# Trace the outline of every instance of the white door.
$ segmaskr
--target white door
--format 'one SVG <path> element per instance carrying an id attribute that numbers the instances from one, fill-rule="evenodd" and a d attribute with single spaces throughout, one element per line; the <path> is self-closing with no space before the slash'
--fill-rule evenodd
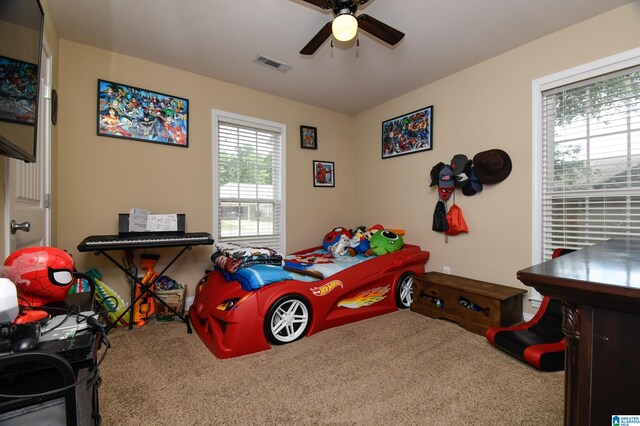
<path id="1" fill-rule="evenodd" d="M 18 249 L 33 246 L 46 246 L 50 244 L 50 210 L 46 198 L 50 192 L 50 152 L 51 124 L 50 120 L 51 104 L 51 57 L 45 43 L 41 60 L 41 89 L 39 95 L 38 132 L 35 163 L 25 163 L 24 161 L 6 157 L 5 162 L 5 240 L 5 252 L 7 256 Z M 12 222 L 14 230 L 12 234 Z"/>

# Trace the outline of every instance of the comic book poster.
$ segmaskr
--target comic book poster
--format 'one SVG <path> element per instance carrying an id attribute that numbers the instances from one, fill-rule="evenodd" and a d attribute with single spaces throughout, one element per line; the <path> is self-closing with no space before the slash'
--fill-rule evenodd
<path id="1" fill-rule="evenodd" d="M 382 122 L 382 158 L 384 159 L 433 149 L 433 105 L 425 108 Z"/>
<path id="2" fill-rule="evenodd" d="M 186 99 L 108 81 L 98 80 L 97 133 L 98 135 L 171 145 L 182 147 L 188 147 L 188 125 L 189 103 Z"/>

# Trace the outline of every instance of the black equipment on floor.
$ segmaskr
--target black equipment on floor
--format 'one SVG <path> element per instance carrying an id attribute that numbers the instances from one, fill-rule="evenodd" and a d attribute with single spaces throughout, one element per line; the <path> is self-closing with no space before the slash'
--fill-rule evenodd
<path id="1" fill-rule="evenodd" d="M 106 348 L 98 361 L 98 350 L 106 335 L 100 322 L 93 317 L 97 315 L 90 311 L 84 311 L 92 317 L 74 313 L 60 315 L 69 319 L 65 322 L 60 321 L 60 327 L 66 327 L 67 333 L 47 336 L 47 330 L 52 331 L 56 326 L 47 328 L 47 324 L 55 321 L 55 317 L 46 324 L 38 327 L 38 343 L 20 352 L 0 341 L 0 424 L 5 425 L 44 424 L 51 425 L 101 425 L 99 410 L 98 388 L 101 382 L 98 366 L 106 354 Z M 77 324 L 76 328 L 69 326 L 73 321 Z"/>

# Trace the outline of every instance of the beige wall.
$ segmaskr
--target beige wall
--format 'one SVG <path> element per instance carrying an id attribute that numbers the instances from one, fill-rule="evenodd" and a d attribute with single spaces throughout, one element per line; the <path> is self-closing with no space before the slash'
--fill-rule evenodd
<path id="1" fill-rule="evenodd" d="M 361 161 L 371 173 L 356 173 L 356 190 L 355 218 L 364 223 L 381 222 L 386 226 L 407 228 L 406 241 L 418 244 L 432 253 L 427 270 L 442 271 L 443 266 L 450 266 L 452 274 L 521 287 L 516 277 L 516 271 L 531 265 L 532 191 L 532 80 L 624 51 L 640 47 L 640 4 L 635 2 L 521 47 L 402 96 L 359 115 L 356 119 L 357 151 Z M 460 153 L 472 158 L 477 152 L 498 147 L 508 152 L 513 162 L 513 172 L 503 183 L 485 187 L 483 192 L 467 198 L 458 192 L 456 202 L 463 212 L 471 233 L 449 237 L 446 244 L 442 234 L 431 231 L 433 211 L 437 200 L 437 190 L 428 186 L 431 167 L 440 161 L 449 163 L 453 155 Z M 382 121 L 430 105 L 434 105 L 434 150 L 385 160 L 380 159 L 380 127 Z M 524 310 L 532 311 L 527 302 Z"/>
<path id="2" fill-rule="evenodd" d="M 77 253 L 76 246 L 88 235 L 117 233 L 117 216 L 133 207 L 148 208 L 154 213 L 185 212 L 188 232 L 212 231 L 212 110 L 216 109 L 282 123 L 287 126 L 286 138 L 287 252 L 319 244 L 327 230 L 338 224 L 353 223 L 354 171 L 350 160 L 355 154 L 353 117 L 314 107 L 157 64 L 61 39 L 59 78 L 60 85 L 58 167 L 55 177 L 58 218 L 56 224 L 58 235 L 56 245 L 72 252 L 80 272 L 95 266 L 108 277 L 104 281 L 125 296 L 127 281 L 102 258 L 89 253 Z M 186 98 L 190 100 L 189 149 L 96 136 L 97 79 L 113 81 Z M 210 266 L 211 246 L 201 246 L 182 257 L 181 263 L 167 273 L 192 287 Z M 312 160 L 334 160 L 337 176 L 335 188 L 314 188 L 312 184 Z M 300 149 L 299 128 L 301 124 L 319 127 L 318 151 Z M 173 250 L 161 250 L 161 261 L 169 261 Z M 276 72 L 265 68 L 265 73 Z"/>

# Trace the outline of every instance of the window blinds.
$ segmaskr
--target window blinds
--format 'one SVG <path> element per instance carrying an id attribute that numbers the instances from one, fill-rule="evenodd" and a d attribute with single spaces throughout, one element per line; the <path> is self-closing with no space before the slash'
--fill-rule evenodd
<path id="1" fill-rule="evenodd" d="M 578 249 L 615 236 L 640 235 L 640 67 L 635 67 L 542 92 L 543 133 L 542 138 L 542 250 L 543 259 L 549 259 L 553 250 L 558 247 Z"/>
<path id="2" fill-rule="evenodd" d="M 218 125 L 218 198 L 218 242 L 232 242 L 267 247 L 282 251 L 284 247 L 283 240 L 282 147 L 281 130 L 265 126 L 248 124 L 235 120 L 219 120 Z"/>

